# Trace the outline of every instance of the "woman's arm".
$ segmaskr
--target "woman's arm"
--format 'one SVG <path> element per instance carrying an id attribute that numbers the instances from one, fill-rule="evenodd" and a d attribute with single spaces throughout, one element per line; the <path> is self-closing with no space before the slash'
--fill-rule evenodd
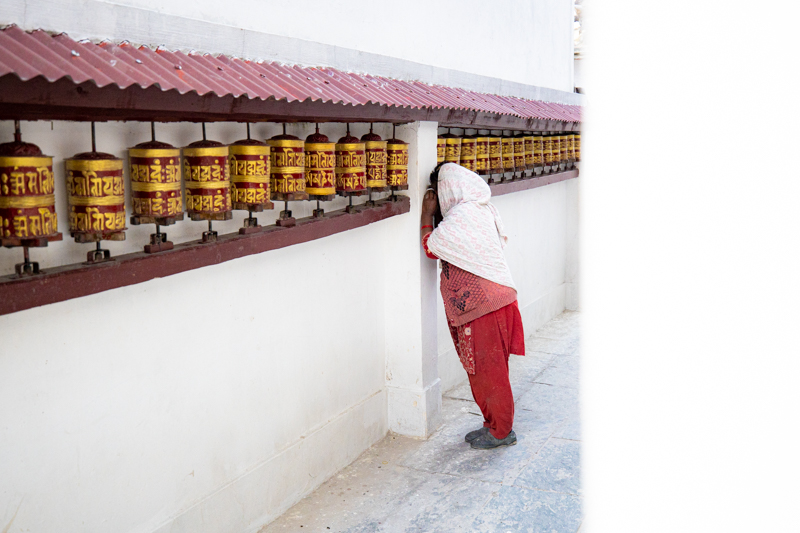
<path id="1" fill-rule="evenodd" d="M 423 197 L 421 213 L 420 230 L 420 238 L 424 237 L 424 235 L 433 231 L 433 217 L 438 204 L 438 200 L 436 194 L 432 189 L 428 189 Z"/>

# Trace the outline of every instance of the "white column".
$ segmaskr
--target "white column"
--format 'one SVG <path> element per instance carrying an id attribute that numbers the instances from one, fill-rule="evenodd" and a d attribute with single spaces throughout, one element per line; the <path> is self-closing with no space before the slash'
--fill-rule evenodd
<path id="1" fill-rule="evenodd" d="M 386 328 L 386 376 L 389 429 L 397 434 L 426 438 L 437 428 L 441 420 L 441 384 L 438 376 L 437 345 L 437 262 L 426 257 L 422 251 L 419 236 L 421 201 L 429 182 L 429 174 L 436 164 L 437 122 L 416 122 L 397 129 L 397 137 L 409 143 L 409 194 L 411 201 L 410 215 L 392 218 L 393 226 L 385 244 L 386 272 L 385 314 Z"/>

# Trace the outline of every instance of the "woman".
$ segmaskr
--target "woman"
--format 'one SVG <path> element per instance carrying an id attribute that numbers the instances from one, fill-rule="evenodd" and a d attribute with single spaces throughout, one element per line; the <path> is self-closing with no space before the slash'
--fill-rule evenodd
<path id="1" fill-rule="evenodd" d="M 516 444 L 516 437 L 513 429 L 514 403 L 508 375 L 509 353 L 524 355 L 524 334 L 517 302 L 517 294 L 502 249 L 508 240 L 498 213 L 490 202 L 491 190 L 480 176 L 454 163 L 438 164 L 431 175 L 431 187 L 423 198 L 421 225 L 422 244 L 428 258 L 441 260 L 441 291 L 450 332 L 460 360 L 468 374 L 473 396 L 484 417 L 483 428 L 468 433 L 464 439 L 477 449 L 487 449 Z M 434 230 L 433 221 L 435 216 L 442 219 Z M 441 213 L 437 216 L 437 203 Z"/>

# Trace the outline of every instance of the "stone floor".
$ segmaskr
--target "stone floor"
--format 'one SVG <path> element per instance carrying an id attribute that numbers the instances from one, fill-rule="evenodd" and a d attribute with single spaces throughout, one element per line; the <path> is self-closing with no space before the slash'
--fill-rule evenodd
<path id="1" fill-rule="evenodd" d="M 425 441 L 390 434 L 259 533 L 273 533 L 291 531 L 320 532 L 520 532 L 575 533 L 581 526 L 580 450 L 581 440 L 578 404 L 578 376 L 579 312 L 565 312 L 549 322 L 526 340 L 526 357 L 511 356 L 510 377 L 516 405 L 514 429 L 518 439 L 518 445 L 488 451 L 472 450 L 462 435 L 483 425 L 480 413 L 472 398 L 467 380 L 447 393 L 443 397 L 443 424 L 435 434 Z"/>

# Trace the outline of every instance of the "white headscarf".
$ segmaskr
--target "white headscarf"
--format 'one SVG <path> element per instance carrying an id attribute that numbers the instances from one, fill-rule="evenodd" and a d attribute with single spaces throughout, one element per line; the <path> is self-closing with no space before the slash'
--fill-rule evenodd
<path id="1" fill-rule="evenodd" d="M 513 288 L 515 287 L 502 250 L 505 246 L 508 239 L 498 212 L 490 202 L 491 190 L 484 180 L 475 173 L 459 165 L 450 163 L 440 167 L 438 185 L 438 198 L 443 217 L 442 221 L 432 233 L 427 242 L 428 249 L 441 259 L 471 273 L 499 284 Z"/>

